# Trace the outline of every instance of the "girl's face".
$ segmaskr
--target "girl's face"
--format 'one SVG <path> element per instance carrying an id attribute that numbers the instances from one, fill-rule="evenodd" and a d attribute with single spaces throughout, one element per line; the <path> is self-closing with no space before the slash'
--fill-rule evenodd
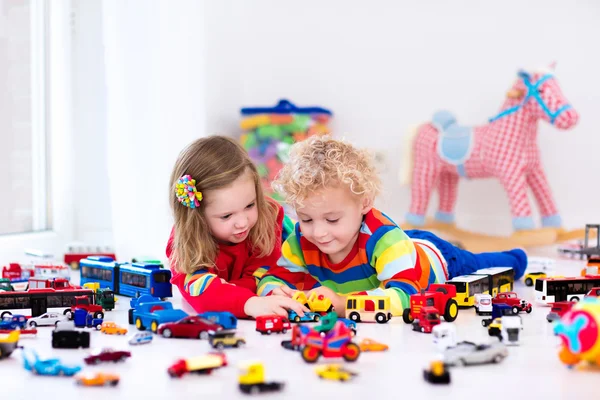
<path id="1" fill-rule="evenodd" d="M 258 214 L 256 202 L 256 193 L 254 181 L 250 172 L 247 172 L 234 181 L 231 185 L 220 189 L 212 190 L 208 190 L 203 193 L 206 203 L 205 214 L 212 234 L 219 242 L 232 243 L 239 243 L 243 241 L 247 238 L 250 231 L 256 223 L 258 218 Z"/>

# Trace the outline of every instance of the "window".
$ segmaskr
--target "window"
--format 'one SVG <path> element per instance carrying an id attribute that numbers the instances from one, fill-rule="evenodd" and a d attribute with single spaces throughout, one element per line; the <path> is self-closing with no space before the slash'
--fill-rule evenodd
<path id="1" fill-rule="evenodd" d="M 170 276 L 169 272 L 165 271 L 161 271 L 153 274 L 154 282 L 157 283 L 168 283 L 170 278 Z"/>
<path id="2" fill-rule="evenodd" d="M 0 170 L 5 171 L 0 177 L 0 193 L 11 193 L 11 196 L 0 196 L 0 234 L 21 233 L 46 230 L 50 228 L 47 168 L 46 111 L 46 2 L 31 0 L 0 0 L 0 82 L 0 162 Z"/>
<path id="3" fill-rule="evenodd" d="M 543 291 L 543 283 L 544 281 L 540 279 L 537 279 L 535 283 L 535 290 L 541 292 Z"/>
<path id="4" fill-rule="evenodd" d="M 457 293 L 466 293 L 466 283 L 464 282 L 455 282 L 449 281 L 448 284 L 451 284 L 455 286 L 456 288 Z"/>
<path id="5" fill-rule="evenodd" d="M 135 286 L 143 288 L 147 287 L 147 277 L 143 275 L 132 273 L 126 272 L 122 272 L 121 275 L 121 280 L 122 284 Z"/>
<path id="6" fill-rule="evenodd" d="M 381 310 L 385 309 L 385 300 L 379 300 L 378 303 L 378 309 Z"/>

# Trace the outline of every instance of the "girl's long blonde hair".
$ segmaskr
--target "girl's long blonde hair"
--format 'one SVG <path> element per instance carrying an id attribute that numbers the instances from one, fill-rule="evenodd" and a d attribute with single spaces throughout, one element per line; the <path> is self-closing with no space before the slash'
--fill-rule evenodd
<path id="1" fill-rule="evenodd" d="M 205 201 L 200 201 L 200 207 L 191 209 L 178 202 L 176 195 L 176 183 L 183 175 L 190 175 L 196 182 L 197 191 L 201 192 L 223 188 L 228 186 L 244 173 L 250 173 L 255 183 L 258 218 L 248 237 L 253 249 L 258 250 L 260 257 L 270 254 L 276 244 L 275 226 L 278 210 L 277 205 L 273 202 L 267 201 L 264 195 L 257 169 L 242 146 L 233 140 L 223 136 L 211 136 L 196 140 L 183 149 L 176 162 L 170 179 L 169 196 L 175 222 L 171 263 L 180 273 L 192 273 L 198 269 L 214 267 L 218 249 L 217 243 L 211 233 L 205 214 Z"/>

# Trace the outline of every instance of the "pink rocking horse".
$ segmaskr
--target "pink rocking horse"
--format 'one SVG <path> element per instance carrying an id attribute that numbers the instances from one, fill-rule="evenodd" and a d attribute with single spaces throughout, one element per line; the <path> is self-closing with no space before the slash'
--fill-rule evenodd
<path id="1" fill-rule="evenodd" d="M 444 111 L 436 113 L 431 122 L 420 126 L 412 143 L 413 156 L 410 210 L 405 221 L 416 227 L 424 226 L 426 211 L 432 190 L 437 187 L 440 199 L 439 208 L 435 216 L 436 221 L 448 224 L 454 224 L 454 209 L 457 196 L 457 186 L 460 177 L 473 178 L 495 177 L 499 179 L 509 197 L 514 229 L 518 231 L 534 229 L 531 207 L 527 198 L 527 187 L 531 188 L 540 210 L 543 226 L 560 228 L 562 222 L 542 166 L 536 140 L 538 120 L 542 119 L 563 130 L 573 127 L 578 121 L 578 113 L 569 105 L 552 73 L 528 73 L 520 70 L 517 81 L 509 92 L 500 112 L 484 126 L 471 128 L 459 126 L 451 114 Z"/>

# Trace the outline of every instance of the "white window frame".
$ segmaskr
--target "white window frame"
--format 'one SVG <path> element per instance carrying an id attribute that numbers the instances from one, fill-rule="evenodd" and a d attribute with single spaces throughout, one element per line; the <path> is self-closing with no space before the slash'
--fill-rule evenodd
<path id="1" fill-rule="evenodd" d="M 74 201 L 81 201 L 87 188 L 74 188 L 71 177 L 74 166 L 71 161 L 73 150 L 72 142 L 71 47 L 71 15 L 72 9 L 70 0 L 48 2 L 44 0 L 32 0 L 32 66 L 32 97 L 41 96 L 32 103 L 33 129 L 32 154 L 34 183 L 33 194 L 44 206 L 37 207 L 34 203 L 33 218 L 33 229 L 38 231 L 0 235 L 0 267 L 11 262 L 25 261 L 24 252 L 26 248 L 36 248 L 52 253 L 60 260 L 66 242 L 72 241 L 74 227 L 72 213 Z M 45 69 L 39 62 L 41 56 L 47 60 Z M 46 184 L 35 184 L 36 179 Z M 42 50 L 48 50 L 45 55 Z"/>

